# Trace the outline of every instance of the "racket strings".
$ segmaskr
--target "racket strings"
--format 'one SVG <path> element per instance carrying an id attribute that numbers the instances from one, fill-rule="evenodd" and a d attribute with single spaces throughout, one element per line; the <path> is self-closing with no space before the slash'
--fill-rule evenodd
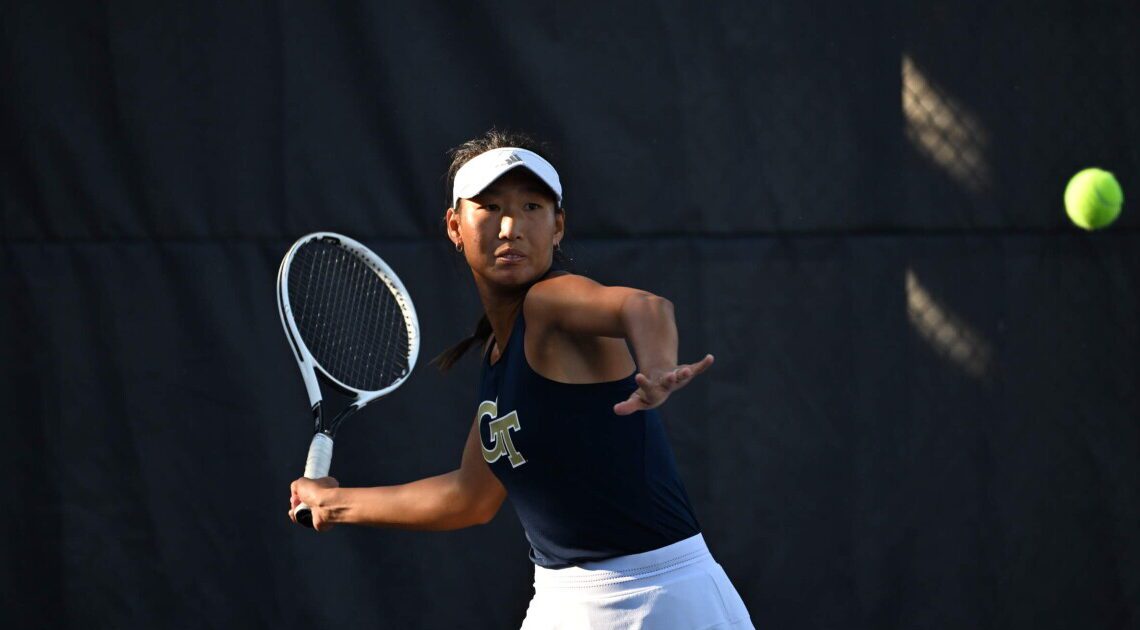
<path id="1" fill-rule="evenodd" d="M 316 361 L 326 373 L 349 387 L 366 391 L 377 391 L 402 378 L 409 370 L 409 333 L 401 301 L 375 269 L 351 251 L 334 242 L 314 240 L 298 248 L 289 267 L 289 299 L 293 317 L 301 337 Z"/>

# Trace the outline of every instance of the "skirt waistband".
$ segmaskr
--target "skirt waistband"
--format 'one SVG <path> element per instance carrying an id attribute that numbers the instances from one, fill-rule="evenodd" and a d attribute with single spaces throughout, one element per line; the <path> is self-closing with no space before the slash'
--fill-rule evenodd
<path id="1" fill-rule="evenodd" d="M 576 566 L 554 569 L 535 566 L 535 589 L 585 589 L 615 585 L 660 575 L 704 561 L 713 561 L 702 535 L 699 533 L 691 537 L 655 550 L 586 563 Z"/>

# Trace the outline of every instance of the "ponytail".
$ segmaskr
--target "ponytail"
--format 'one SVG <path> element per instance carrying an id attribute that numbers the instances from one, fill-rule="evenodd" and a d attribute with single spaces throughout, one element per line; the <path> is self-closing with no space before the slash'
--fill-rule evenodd
<path id="1" fill-rule="evenodd" d="M 492 333 L 492 328 L 485 313 L 477 323 L 473 334 L 440 354 L 431 361 L 442 372 L 446 372 L 473 346 L 484 344 L 490 337 Z"/>

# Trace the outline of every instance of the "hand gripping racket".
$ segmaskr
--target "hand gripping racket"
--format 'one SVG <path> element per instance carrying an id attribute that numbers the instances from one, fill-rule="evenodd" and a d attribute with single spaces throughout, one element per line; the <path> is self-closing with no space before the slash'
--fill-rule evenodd
<path id="1" fill-rule="evenodd" d="M 315 479 L 328 476 L 336 430 L 346 417 L 400 386 L 412 373 L 420 347 L 419 325 L 411 297 L 397 275 L 380 257 L 358 242 L 336 233 L 319 232 L 306 235 L 295 242 L 282 260 L 277 281 L 277 297 L 282 324 L 301 371 L 316 423 L 306 462 L 304 477 Z M 322 410 L 322 396 L 318 378 L 354 400 L 327 423 Z M 302 503 L 294 510 L 298 522 L 312 528 L 311 508 Z"/>

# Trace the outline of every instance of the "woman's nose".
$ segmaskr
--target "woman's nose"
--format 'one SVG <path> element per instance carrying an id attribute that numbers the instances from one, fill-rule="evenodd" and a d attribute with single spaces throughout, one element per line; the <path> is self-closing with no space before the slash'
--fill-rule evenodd
<path id="1" fill-rule="evenodd" d="M 499 238 L 506 240 L 512 240 L 517 237 L 516 230 L 516 225 L 514 220 L 511 216 L 504 215 L 501 220 Z"/>

